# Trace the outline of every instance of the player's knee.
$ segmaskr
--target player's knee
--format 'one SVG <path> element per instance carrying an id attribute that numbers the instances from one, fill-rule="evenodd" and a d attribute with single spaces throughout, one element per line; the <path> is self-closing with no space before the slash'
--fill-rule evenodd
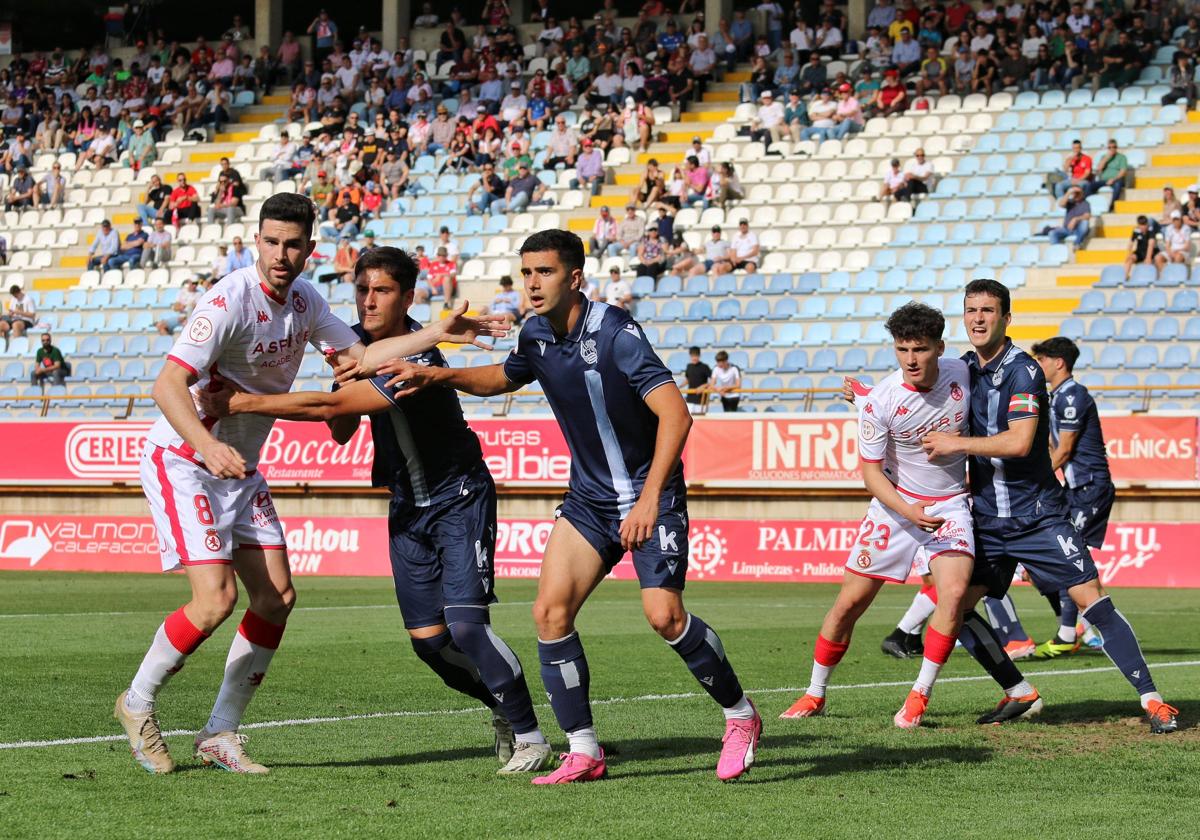
<path id="1" fill-rule="evenodd" d="M 191 605 L 195 612 L 195 616 L 201 629 L 208 630 L 214 629 L 224 622 L 233 612 L 237 604 L 238 596 L 236 584 L 231 581 L 227 584 L 217 588 L 196 594 L 193 598 Z"/>
<path id="2" fill-rule="evenodd" d="M 683 609 L 674 605 L 658 606 L 644 610 L 647 620 L 656 633 L 665 639 L 670 640 L 678 639 L 683 633 L 686 626 L 687 615 Z"/>
<path id="3" fill-rule="evenodd" d="M 534 603 L 532 609 L 533 618 L 540 638 L 547 641 L 561 638 L 567 635 L 572 631 L 573 623 L 569 610 L 563 604 L 551 602 L 539 597 Z"/>

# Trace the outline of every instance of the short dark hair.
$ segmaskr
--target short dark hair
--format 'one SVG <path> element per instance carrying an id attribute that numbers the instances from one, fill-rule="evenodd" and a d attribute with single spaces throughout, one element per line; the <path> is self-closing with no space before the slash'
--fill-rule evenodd
<path id="1" fill-rule="evenodd" d="M 1045 357 L 1063 360 L 1068 371 L 1073 371 L 1074 366 L 1080 355 L 1080 349 L 1071 339 L 1061 336 L 1057 336 L 1034 344 L 1030 351 L 1034 357 Z"/>
<path id="2" fill-rule="evenodd" d="M 10 294 L 16 294 L 22 291 L 22 286 L 18 284 L 14 284 L 10 286 L 9 291 Z"/>
<path id="3" fill-rule="evenodd" d="M 306 236 L 311 237 L 316 217 L 316 211 L 313 202 L 305 196 L 296 193 L 282 192 L 270 196 L 261 207 L 259 217 L 259 230 L 261 231 L 263 222 L 270 220 L 299 224 L 306 231 Z"/>
<path id="4" fill-rule="evenodd" d="M 720 362 L 727 361 L 729 357 L 727 351 L 721 350 L 723 351 L 718 351 L 715 355 L 715 361 Z"/>
<path id="5" fill-rule="evenodd" d="M 549 229 L 534 233 L 527 238 L 518 251 L 521 256 L 527 253 L 555 252 L 568 271 L 583 270 L 585 258 L 584 246 L 579 236 L 572 232 L 560 229 Z"/>
<path id="6" fill-rule="evenodd" d="M 1009 314 L 1011 306 L 1011 297 L 1008 288 L 1000 282 L 993 279 L 981 279 L 971 280 L 964 289 L 964 297 L 983 294 L 997 298 L 1001 305 L 1001 315 Z"/>
<path id="7" fill-rule="evenodd" d="M 945 319 L 941 312 L 927 304 L 911 301 L 894 311 L 885 324 L 885 328 L 895 340 L 915 340 L 928 339 L 935 342 L 942 339 L 945 328 Z"/>
<path id="8" fill-rule="evenodd" d="M 688 351 L 690 355 L 701 355 L 701 349 L 697 346 L 689 347 Z"/>
<path id="9" fill-rule="evenodd" d="M 355 263 L 354 272 L 356 282 L 362 278 L 366 271 L 373 269 L 381 270 L 400 285 L 402 292 L 412 291 L 415 287 L 419 269 L 412 256 L 401 249 L 389 246 L 385 246 L 372 249 L 361 255 Z"/>

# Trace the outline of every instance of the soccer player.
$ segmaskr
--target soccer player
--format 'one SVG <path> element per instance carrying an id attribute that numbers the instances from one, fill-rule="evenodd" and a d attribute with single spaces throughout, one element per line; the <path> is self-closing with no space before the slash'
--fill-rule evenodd
<path id="1" fill-rule="evenodd" d="M 810 687 L 781 717 L 808 717 L 823 713 L 830 674 L 847 651 L 855 624 L 887 581 L 904 582 L 919 553 L 924 553 L 939 596 L 928 628 L 920 672 L 906 700 L 893 719 L 898 728 L 917 728 L 926 710 L 934 682 L 954 648 L 962 618 L 962 604 L 972 572 L 974 547 L 966 484 L 966 456 L 931 458 L 923 452 L 921 440 L 929 430 L 940 429 L 955 434 L 965 431 L 970 399 L 967 366 L 959 359 L 942 359 L 945 321 L 940 311 L 913 301 L 896 310 L 884 325 L 892 337 L 899 368 L 873 389 L 860 391 L 859 451 L 864 484 L 873 497 L 848 558 L 840 593 L 824 620 L 815 645 Z"/>
<path id="2" fill-rule="evenodd" d="M 548 764 L 552 752 L 539 728 L 519 658 L 490 626 L 489 605 L 495 601 L 493 564 L 496 528 L 496 485 L 484 463 L 478 438 L 466 423 L 456 393 L 450 388 L 432 388 L 399 400 L 386 384 L 388 376 L 355 380 L 329 393 L 306 391 L 280 395 L 258 395 L 227 388 L 200 395 L 205 413 L 221 417 L 251 414 L 292 420 L 329 422 L 335 440 L 345 445 L 357 430 L 361 414 L 370 415 L 375 446 L 373 486 L 388 486 L 393 494 L 389 512 L 390 556 L 397 598 L 415 653 L 450 687 L 476 699 L 492 710 L 502 774 L 540 770 Z M 353 328 L 365 345 L 390 337 L 411 335 L 422 327 L 406 315 L 414 297 L 418 267 L 408 254 L 396 248 L 378 247 L 360 257 L 354 268 L 359 324 Z M 419 365 L 446 366 L 440 350 L 432 348 L 406 359 Z"/>
<path id="3" fill-rule="evenodd" d="M 996 280 L 976 279 L 965 288 L 964 321 L 972 350 L 964 355 L 971 372 L 970 437 L 935 430 L 925 435 L 922 446 L 933 459 L 969 455 L 977 555 L 967 604 L 972 605 L 985 594 L 998 598 L 1007 592 L 1017 563 L 1022 565 L 1039 591 L 1050 597 L 1066 589 L 1084 617 L 1103 636 L 1105 652 L 1138 693 L 1153 733 L 1175 732 L 1178 710 L 1165 703 L 1155 686 L 1132 627 L 1101 588 L 1090 552 L 1073 525 L 1066 496 L 1052 469 L 1045 374 L 1035 360 L 1012 343 L 1005 333 L 1011 320 L 1010 291 Z M 1034 713 L 1041 705 L 1040 697 L 1001 650 L 971 632 L 983 620 L 974 613 L 966 618 L 963 644 L 1007 691 L 996 709 L 980 718 L 980 723 L 1000 723 Z"/>
<path id="4" fill-rule="evenodd" d="M 1088 548 L 1102 548 L 1116 492 L 1111 477 L 1101 425 L 1096 405 L 1086 387 L 1073 378 L 1073 369 L 1081 351 L 1071 339 L 1059 336 L 1033 345 L 1032 354 L 1041 367 L 1050 390 L 1050 418 L 1051 465 L 1056 470 L 1061 470 L 1065 479 L 1065 490 L 1072 523 Z M 1058 597 L 1059 628 L 1055 637 L 1037 646 L 1034 659 L 1048 659 L 1079 650 L 1081 640 L 1077 638 L 1078 607 L 1066 591 L 1059 591 Z M 1100 646 L 1097 634 L 1089 626 L 1083 640 L 1091 646 Z"/>
<path id="5" fill-rule="evenodd" d="M 227 658 L 223 681 L 209 720 L 195 738 L 195 753 L 204 761 L 238 773 L 265 773 L 268 769 L 246 757 L 238 725 L 279 644 L 295 598 L 282 530 L 266 482 L 255 469 L 260 449 L 274 421 L 249 415 L 223 421 L 197 412 L 196 391 L 211 386 L 215 372 L 251 393 L 284 393 L 292 386 L 307 344 L 312 344 L 341 366 L 372 371 L 379 360 L 428 349 L 443 340 L 474 341 L 478 335 L 504 333 L 489 319 L 474 321 L 456 315 L 415 335 L 389 340 L 367 350 L 349 326 L 333 315 L 321 295 L 298 277 L 315 245 L 311 238 L 316 209 L 306 197 L 287 193 L 271 196 L 261 207 L 255 264 L 227 275 L 201 298 L 154 385 L 153 395 L 163 414 L 149 431 L 140 466 L 141 480 L 158 534 L 164 572 L 184 568 L 191 590 L 191 600 L 164 620 L 128 689 L 117 697 L 114 714 L 126 731 L 134 759 L 151 773 L 166 773 L 175 769 L 156 716 L 156 698 L 161 687 L 232 613 L 237 599 L 236 573 L 249 593 L 250 605 L 240 623 Z"/>
<path id="6" fill-rule="evenodd" d="M 605 756 L 597 740 L 589 702 L 590 673 L 574 620 L 586 598 L 628 550 L 641 584 L 643 610 L 650 624 L 677 652 L 706 691 L 723 709 L 727 725 L 716 775 L 725 781 L 739 777 L 753 765 L 762 719 L 742 689 L 716 632 L 684 607 L 682 595 L 688 564 L 688 520 L 681 454 L 692 421 L 680 392 L 633 317 L 622 309 L 586 299 L 580 291 L 584 276 L 584 243 L 572 232 L 551 229 L 532 234 L 521 247 L 521 271 L 534 316 L 525 323 L 516 346 L 504 364 L 458 369 L 396 363 L 383 367 L 411 390 L 444 384 L 482 397 L 511 392 L 535 380 L 540 382 L 567 442 L 572 458 L 571 479 L 544 554 L 533 613 L 538 632 L 542 679 L 558 723 L 568 736 L 569 750 L 554 773 L 533 779 L 535 785 L 593 781 L 606 775 Z"/>

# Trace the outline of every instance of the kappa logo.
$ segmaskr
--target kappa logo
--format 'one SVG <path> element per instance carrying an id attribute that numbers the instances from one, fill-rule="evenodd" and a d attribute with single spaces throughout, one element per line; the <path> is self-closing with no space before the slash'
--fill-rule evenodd
<path id="1" fill-rule="evenodd" d="M 952 382 L 950 388 L 950 394 L 953 400 L 960 401 L 963 399 L 964 394 L 961 388 L 957 382 Z"/>
<path id="2" fill-rule="evenodd" d="M 220 308 L 224 311 L 228 311 L 225 297 L 222 295 L 217 295 L 211 300 L 211 305 L 216 308 Z"/>
<path id="3" fill-rule="evenodd" d="M 868 402 L 864 408 L 865 413 L 869 414 L 873 416 L 875 413 L 873 403 Z"/>
<path id="4" fill-rule="evenodd" d="M 1065 556 L 1070 557 L 1079 553 L 1074 543 L 1075 536 L 1065 537 L 1061 534 L 1057 534 L 1057 540 Z"/>
<path id="5" fill-rule="evenodd" d="M 546 347 L 546 342 L 542 340 L 536 340 L 536 342 L 539 347 L 540 351 L 540 355 L 544 356 Z"/>
<path id="6" fill-rule="evenodd" d="M 307 302 L 299 292 L 293 292 L 292 299 L 293 307 L 297 313 L 304 313 L 307 309 Z"/>
<path id="7" fill-rule="evenodd" d="M 895 410 L 894 416 L 899 417 L 907 415 L 909 413 L 909 409 L 905 406 L 901 405 Z"/>
<path id="8" fill-rule="evenodd" d="M 598 352 L 595 339 L 587 339 L 581 343 L 580 350 L 583 360 L 590 365 L 596 364 L 598 360 Z"/>
<path id="9" fill-rule="evenodd" d="M 271 320 L 269 316 L 266 312 L 262 310 L 257 310 L 257 323 L 261 323 L 270 322 Z"/>

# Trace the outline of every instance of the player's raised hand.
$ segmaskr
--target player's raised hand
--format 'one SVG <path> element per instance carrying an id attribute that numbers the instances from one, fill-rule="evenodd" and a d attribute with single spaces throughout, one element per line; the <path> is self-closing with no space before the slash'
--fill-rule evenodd
<path id="1" fill-rule="evenodd" d="M 653 530 L 658 518 L 658 500 L 643 494 L 620 525 L 619 532 L 622 548 L 627 551 L 638 549 L 653 536 Z"/>
<path id="2" fill-rule="evenodd" d="M 208 443 L 198 449 L 209 472 L 219 478 L 231 478 L 240 479 L 245 478 L 245 461 L 237 450 L 230 446 L 214 439 Z"/>
<path id="3" fill-rule="evenodd" d="M 906 517 L 923 530 L 931 533 L 936 531 L 945 522 L 943 518 L 932 516 L 926 513 L 926 508 L 933 504 L 932 500 L 914 502 L 910 504 Z"/>
<path id="4" fill-rule="evenodd" d="M 433 384 L 437 375 L 438 367 L 413 364 L 402 359 L 393 359 L 380 366 L 378 370 L 378 375 L 391 375 L 392 377 L 385 386 L 389 388 L 398 388 L 396 397 L 407 397 Z"/>
<path id="5" fill-rule="evenodd" d="M 473 344 L 483 349 L 491 349 L 491 345 L 483 343 L 480 339 L 484 337 L 503 338 L 509 333 L 511 326 L 503 314 L 488 314 L 470 317 L 465 314 L 470 303 L 465 299 L 460 301 L 454 306 L 449 315 L 435 324 L 441 334 L 439 341 L 462 344 Z"/>
<path id="6" fill-rule="evenodd" d="M 850 404 L 854 404 L 856 395 L 855 388 L 859 383 L 857 379 L 848 376 L 843 378 L 842 389 L 842 398 Z"/>
<path id="7" fill-rule="evenodd" d="M 929 432 L 921 440 L 922 448 L 930 459 L 955 455 L 960 452 L 960 439 L 957 432 Z"/>

